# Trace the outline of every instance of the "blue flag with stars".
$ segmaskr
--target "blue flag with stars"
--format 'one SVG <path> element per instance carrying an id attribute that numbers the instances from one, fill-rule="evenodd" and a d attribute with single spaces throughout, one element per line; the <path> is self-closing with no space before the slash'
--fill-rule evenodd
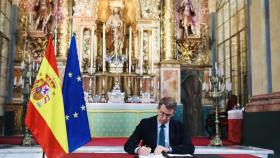
<path id="1" fill-rule="evenodd" d="M 72 152 L 81 146 L 82 146 L 91 140 L 91 138 L 88 120 L 86 106 L 84 98 L 84 93 L 82 85 L 82 80 L 79 65 L 77 52 L 76 41 L 74 35 L 71 39 L 71 42 L 68 55 L 65 71 L 63 86 L 62 90 L 65 112 L 65 116 L 68 140 L 69 152 Z"/>

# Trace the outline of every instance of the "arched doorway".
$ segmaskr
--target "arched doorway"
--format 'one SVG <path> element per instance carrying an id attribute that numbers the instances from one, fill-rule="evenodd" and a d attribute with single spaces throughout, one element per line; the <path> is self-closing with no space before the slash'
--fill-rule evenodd
<path id="1" fill-rule="evenodd" d="M 199 78 L 200 71 L 192 70 L 182 70 L 181 73 L 181 99 L 183 106 L 183 115 L 184 123 L 191 135 L 192 136 L 200 136 L 202 135 L 203 127 L 202 106 L 202 86 L 201 82 Z"/>

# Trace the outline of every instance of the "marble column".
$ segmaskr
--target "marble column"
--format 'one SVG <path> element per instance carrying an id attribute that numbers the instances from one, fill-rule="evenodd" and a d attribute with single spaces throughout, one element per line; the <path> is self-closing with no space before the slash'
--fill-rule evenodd
<path id="1" fill-rule="evenodd" d="M 57 54 L 56 54 L 58 62 L 59 61 L 65 61 L 67 56 L 67 52 L 69 43 L 68 39 L 69 41 L 69 26 L 68 9 L 68 1 L 61 1 L 61 0 L 57 2 L 59 3 L 58 8 L 62 11 L 59 13 L 64 15 L 59 15 L 64 17 L 66 17 L 57 22 L 57 39 L 58 37 L 57 46 Z"/>
<path id="2" fill-rule="evenodd" d="M 175 49 L 176 48 L 175 41 L 175 30 L 174 5 L 174 0 L 164 0 L 163 13 L 163 37 L 162 35 L 163 56 L 162 54 L 163 59 L 160 65 L 160 97 L 173 97 L 180 105 L 181 101 L 181 96 L 180 75 L 180 65 L 178 61 L 176 60 Z"/>
<path id="3" fill-rule="evenodd" d="M 280 52 L 280 47 L 278 43 L 280 34 L 279 28 L 280 28 L 279 24 L 278 7 L 280 7 L 280 2 L 274 1 L 251 0 L 248 8 L 249 12 L 249 27 L 250 33 L 248 38 L 249 40 L 248 44 L 249 60 L 248 64 L 250 69 L 248 71 L 251 79 L 249 80 L 251 87 L 251 94 L 250 103 L 246 107 L 246 111 L 249 112 L 274 111 L 280 111 L 280 85 L 279 81 L 280 75 L 279 70 L 280 64 L 278 60 L 280 57 L 279 50 Z"/>
<path id="4" fill-rule="evenodd" d="M 175 27 L 174 8 L 174 0 L 164 0 L 163 13 L 163 36 L 162 40 L 163 44 L 163 61 L 174 61 L 175 59 L 175 52 L 176 54 L 175 47 Z"/>

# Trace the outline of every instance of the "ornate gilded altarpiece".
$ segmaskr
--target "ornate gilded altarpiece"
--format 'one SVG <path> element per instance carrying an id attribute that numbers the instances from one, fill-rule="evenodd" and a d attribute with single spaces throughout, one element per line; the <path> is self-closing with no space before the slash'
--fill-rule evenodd
<path id="1" fill-rule="evenodd" d="M 170 85 L 164 83 L 160 75 L 162 67 L 163 57 L 163 38 L 167 32 L 163 31 L 166 26 L 165 16 L 169 14 L 163 13 L 166 9 L 165 4 L 171 3 L 175 5 L 172 11 L 175 20 L 168 22 L 174 24 L 174 32 L 165 43 L 174 40 L 175 44 L 171 52 L 167 52 L 176 58 L 170 60 L 172 69 L 172 63 L 180 64 L 178 68 L 191 67 L 197 67 L 203 71 L 209 64 L 209 54 L 208 1 L 206 0 L 95 0 L 78 0 L 70 1 L 48 0 L 21 0 L 19 6 L 19 23 L 18 27 L 19 33 L 17 44 L 14 91 L 14 101 L 19 103 L 23 101 L 22 93 L 30 79 L 35 81 L 36 73 L 44 54 L 47 38 L 51 33 L 54 38 L 54 42 L 60 76 L 63 82 L 65 63 L 71 35 L 75 35 L 77 41 L 78 53 L 81 71 L 83 72 L 83 82 L 86 101 L 90 103 L 107 102 L 119 103 L 130 102 L 153 103 L 157 102 L 160 97 L 160 92 L 164 87 Z M 169 79 L 168 83 L 180 85 L 180 75 L 175 71 L 176 76 L 167 75 Z M 178 96 L 177 86 L 169 90 Z M 25 66 L 31 67 L 25 76 Z"/>

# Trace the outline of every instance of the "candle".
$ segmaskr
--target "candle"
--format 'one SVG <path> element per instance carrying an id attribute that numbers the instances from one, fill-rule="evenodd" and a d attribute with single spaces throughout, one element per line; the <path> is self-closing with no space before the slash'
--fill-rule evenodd
<path id="1" fill-rule="evenodd" d="M 221 88 L 220 88 L 223 93 L 225 89 L 225 84 L 223 82 L 221 85 Z"/>
<path id="2" fill-rule="evenodd" d="M 218 69 L 217 62 L 215 62 L 215 74 L 218 75 Z"/>
<path id="3" fill-rule="evenodd" d="M 160 89 L 160 85 L 158 80 L 157 87 L 159 89 Z"/>
<path id="4" fill-rule="evenodd" d="M 154 53 L 153 46 L 153 35 L 154 33 L 152 28 L 152 35 L 151 39 L 152 37 L 151 42 L 151 53 L 150 51 L 151 55 L 151 71 L 153 75 L 154 73 L 154 63 L 153 59 L 154 61 L 153 54 Z"/>
<path id="5" fill-rule="evenodd" d="M 142 76 L 143 69 L 142 71 L 143 67 L 143 28 L 141 28 L 140 37 L 140 73 Z"/>
<path id="6" fill-rule="evenodd" d="M 18 85 L 17 84 L 17 77 L 15 75 L 14 82 L 14 86 Z"/>
<path id="7" fill-rule="evenodd" d="M 90 88 L 92 84 L 92 79 L 90 77 L 89 86 Z"/>
<path id="8" fill-rule="evenodd" d="M 24 88 L 24 80 L 21 75 L 21 88 Z"/>
<path id="9" fill-rule="evenodd" d="M 35 62 L 33 60 L 32 65 L 32 70 L 36 69 L 35 68 Z"/>
<path id="10" fill-rule="evenodd" d="M 93 81 L 94 79 L 93 83 L 94 81 L 93 86 L 93 91 L 94 89 L 93 94 L 94 96 L 96 93 L 96 77 L 94 75 L 93 78 L 94 76 Z"/>
<path id="11" fill-rule="evenodd" d="M 29 22 L 30 26 L 34 26 L 32 24 L 32 11 L 29 11 L 29 15 L 28 19 L 29 17 Z"/>
<path id="12" fill-rule="evenodd" d="M 21 75 L 20 77 L 19 84 L 22 85 L 23 83 L 23 79 Z"/>
<path id="13" fill-rule="evenodd" d="M 57 55 L 57 29 L 55 26 L 54 33 L 54 47 L 55 55 Z M 70 38 L 71 38 L 71 37 L 70 36 Z"/>
<path id="14" fill-rule="evenodd" d="M 129 60 L 129 73 L 131 73 L 131 64 L 132 66 L 131 61 L 131 55 L 132 51 L 131 53 L 132 47 L 132 29 L 130 25 L 129 30 L 129 53 L 128 51 L 129 57 L 128 56 Z"/>
<path id="15" fill-rule="evenodd" d="M 95 33 L 94 35 L 94 54 L 93 55 L 95 59 L 96 59 L 97 51 L 97 37 Z M 96 65 L 96 60 L 94 60 L 92 61 L 94 62 L 93 64 L 94 68 Z"/>
<path id="16" fill-rule="evenodd" d="M 79 57 L 79 61 L 80 65 L 79 63 L 80 67 L 81 70 L 82 63 L 82 59 L 83 61 L 82 57 L 83 51 L 83 41 L 84 43 L 83 38 L 83 32 L 84 28 L 82 27 L 81 26 L 80 35 L 80 46 Z"/>
<path id="17" fill-rule="evenodd" d="M 126 57 L 127 59 L 128 57 L 128 51 L 127 47 L 125 51 Z"/>
<path id="18" fill-rule="evenodd" d="M 36 65 L 36 69 L 38 72 L 39 68 L 39 63 L 37 63 Z"/>
<path id="19" fill-rule="evenodd" d="M 227 81 L 226 84 L 226 89 L 227 91 L 231 91 L 231 82 Z"/>
<path id="20" fill-rule="evenodd" d="M 29 53 L 28 55 L 28 63 L 30 63 L 31 59 L 31 57 Z"/>
<path id="21" fill-rule="evenodd" d="M 25 68 L 25 64 L 23 60 L 21 63 L 21 69 L 23 70 Z"/>
<path id="22" fill-rule="evenodd" d="M 222 66 L 220 69 L 220 76 L 223 76 L 224 74 L 224 70 Z"/>
<path id="23" fill-rule="evenodd" d="M 204 81 L 202 85 L 202 91 L 203 91 L 207 92 L 208 90 L 208 86 L 206 82 Z"/>
<path id="24" fill-rule="evenodd" d="M 91 60 L 90 65 L 91 63 L 91 71 L 93 74 L 93 67 L 94 53 L 94 35 L 95 37 L 94 32 L 94 27 L 92 27 L 92 32 L 91 36 L 92 34 L 91 41 L 91 47 L 92 45 L 91 50 L 91 55 L 90 56 Z"/>
<path id="25" fill-rule="evenodd" d="M 103 25 L 103 33 L 102 40 L 103 52 L 102 50 L 103 54 L 103 69 L 102 67 L 104 73 L 105 71 L 105 56 L 106 52 L 104 51 L 106 51 L 105 38 L 105 22 Z"/>
<path id="26" fill-rule="evenodd" d="M 212 68 L 209 68 L 209 76 L 213 75 L 212 74 Z"/>

